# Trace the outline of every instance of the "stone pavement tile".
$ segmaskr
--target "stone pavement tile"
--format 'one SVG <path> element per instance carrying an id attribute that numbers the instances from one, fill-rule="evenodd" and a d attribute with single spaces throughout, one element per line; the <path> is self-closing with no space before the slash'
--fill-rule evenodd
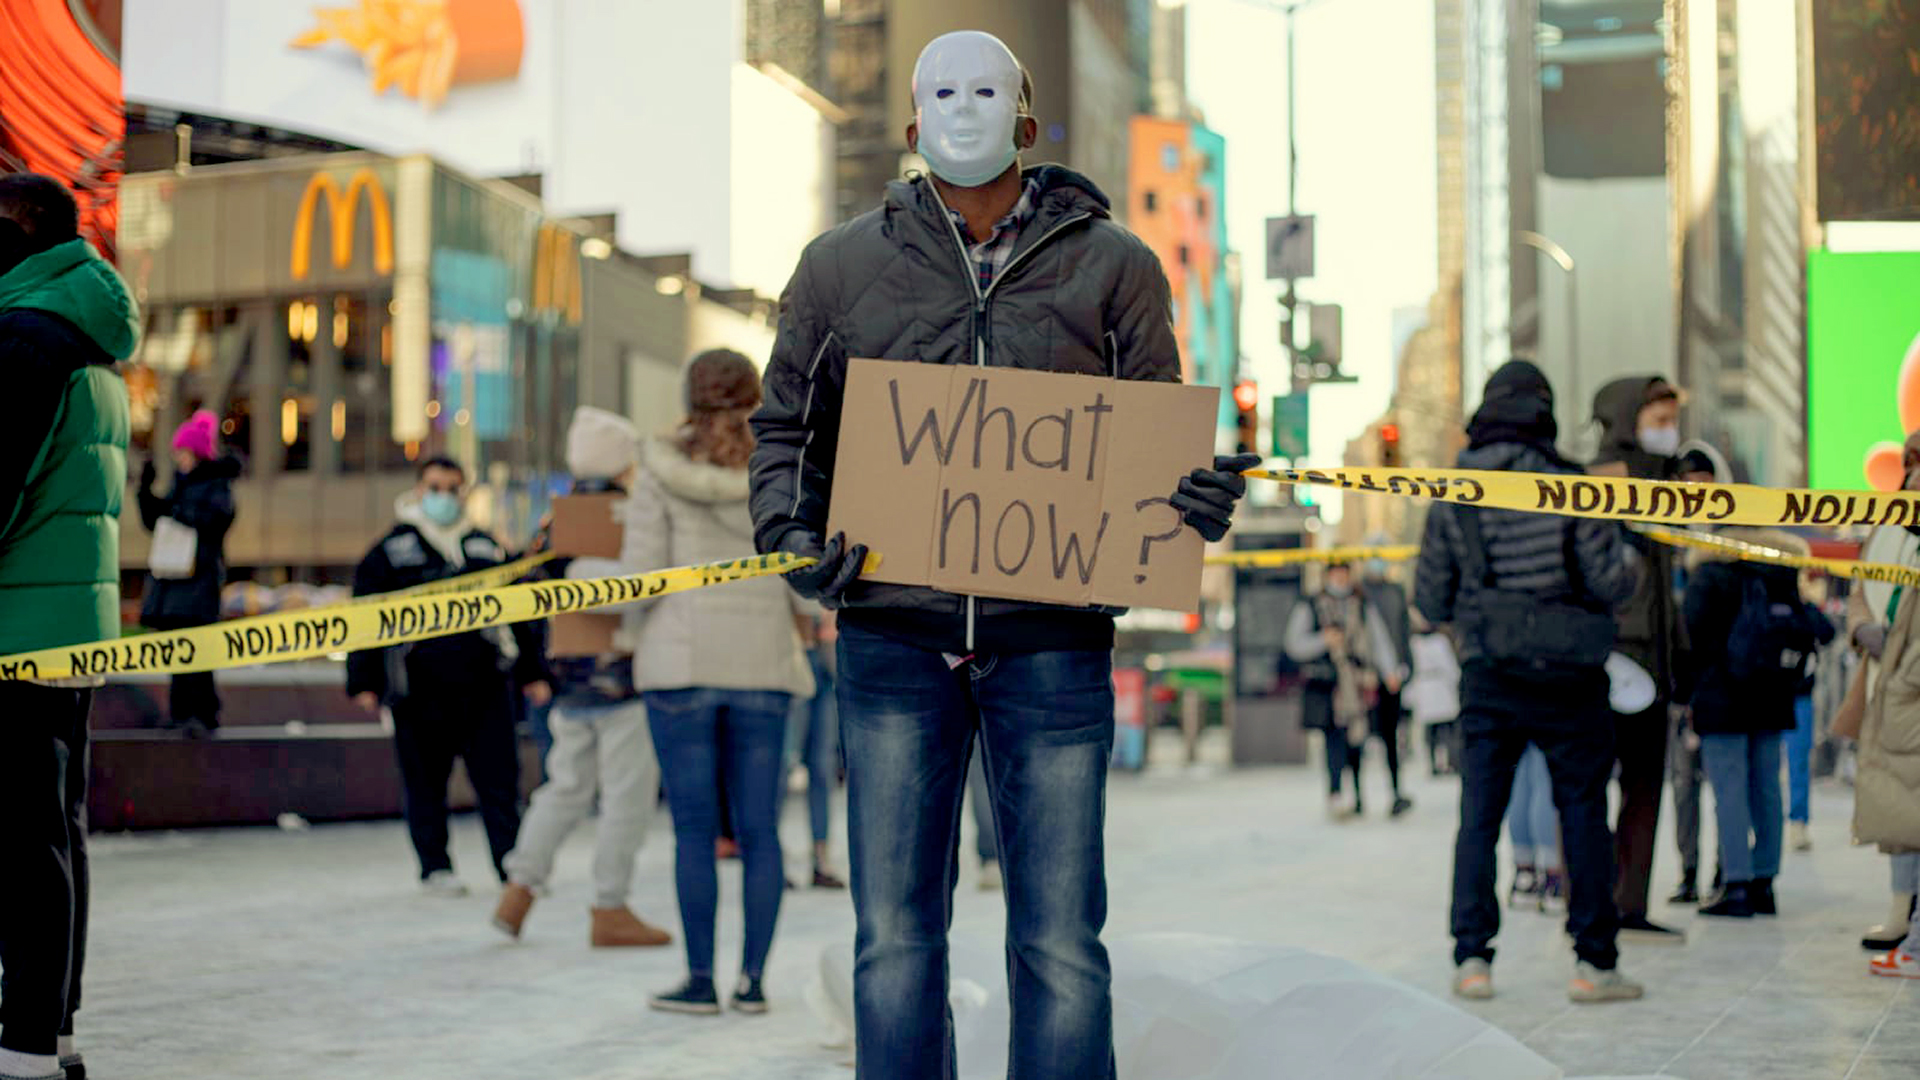
<path id="1" fill-rule="evenodd" d="M 1920 1074 L 1920 1054 L 1891 1057 L 1886 1057 L 1870 1054 L 1861 1059 L 1846 1076 L 1844 1080 L 1911 1080 Z"/>
<path id="2" fill-rule="evenodd" d="M 1843 1080 L 1856 1060 L 1858 1050 L 1842 1052 L 1777 1045 L 1697 1046 L 1664 1067 L 1667 1074 L 1689 1080 Z"/>
<path id="3" fill-rule="evenodd" d="M 1627 1027 L 1603 1032 L 1590 1030 L 1541 1034 L 1524 1040 L 1526 1046 L 1561 1067 L 1569 1077 L 1596 1076 L 1650 1076 L 1659 1074 L 1664 1066 L 1687 1048 L 1692 1036 L 1657 1035 L 1641 1036 L 1636 1030 L 1631 1038 L 1626 1037 Z M 1674 1072 L 1676 1076 L 1699 1080 L 1685 1073 Z M 1614 1006 L 1593 1006 L 1593 1010 L 1618 1008 Z"/>

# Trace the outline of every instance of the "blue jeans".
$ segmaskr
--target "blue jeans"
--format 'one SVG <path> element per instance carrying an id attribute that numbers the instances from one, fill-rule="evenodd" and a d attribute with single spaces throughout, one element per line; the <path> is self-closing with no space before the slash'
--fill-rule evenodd
<path id="1" fill-rule="evenodd" d="M 647 692 L 644 696 L 653 738 L 666 786 L 676 842 L 676 882 L 689 970 L 694 976 L 713 976 L 718 882 L 715 854 L 720 808 L 716 777 L 724 765 L 732 823 L 743 861 L 745 933 L 742 973 L 757 977 L 764 972 L 785 884 L 777 829 L 785 728 L 792 695 L 776 692 L 695 688 Z"/>
<path id="2" fill-rule="evenodd" d="M 1530 745 L 1523 754 L 1516 771 L 1506 819 L 1516 864 L 1544 871 L 1561 869 L 1559 819 L 1554 803 L 1551 779 L 1545 755 L 1539 747 Z"/>
<path id="3" fill-rule="evenodd" d="M 816 650 L 810 650 L 808 656 L 816 682 L 816 694 L 810 699 L 792 701 L 787 733 L 785 774 L 796 760 L 804 764 L 808 773 L 808 808 L 813 841 L 817 844 L 827 843 L 830 834 L 831 794 L 838 783 L 841 757 L 833 675 Z"/>
<path id="4" fill-rule="evenodd" d="M 980 655 L 951 668 L 943 655 L 843 625 L 839 657 L 841 717 L 848 769 L 852 889 L 857 919 L 855 978 L 857 1079 L 955 1077 L 956 1071 L 946 954 L 966 780 L 976 733 L 982 742 L 1008 908 L 1007 959 L 1011 1006 L 1010 1077 L 1017 1080 L 1113 1078 L 1111 967 L 1099 937 L 1107 912 L 1104 854 L 1105 779 L 1115 731 L 1110 652 L 1052 651 L 1018 655 Z"/>
<path id="5" fill-rule="evenodd" d="M 1783 814 L 1780 776 L 1782 733 L 1776 732 L 1744 734 L 1710 734 L 1702 736 L 1702 764 L 1714 791 L 1715 815 L 1725 881 L 1732 883 L 1774 878 L 1778 874 L 1782 849 Z"/>
<path id="6" fill-rule="evenodd" d="M 1789 784 L 1789 801 L 1788 820 L 1806 825 L 1810 819 L 1810 759 L 1813 741 L 1814 714 L 1812 696 L 1800 696 L 1795 703 L 1796 728 L 1788 736 L 1785 744 Z"/>

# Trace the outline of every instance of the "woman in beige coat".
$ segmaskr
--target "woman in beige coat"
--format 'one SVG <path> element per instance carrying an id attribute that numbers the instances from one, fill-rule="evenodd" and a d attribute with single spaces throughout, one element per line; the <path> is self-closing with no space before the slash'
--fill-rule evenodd
<path id="1" fill-rule="evenodd" d="M 1920 589 L 1905 587 L 1896 591 L 1879 656 L 1880 663 L 1869 689 L 1859 738 L 1854 835 L 1857 842 L 1876 844 L 1892 857 L 1897 907 L 1902 892 L 1910 899 L 1920 881 Z M 1869 969 L 1876 975 L 1920 980 L 1920 920 L 1911 920 L 1905 941 L 1871 960 Z M 1908 437 L 1905 456 L 1907 490 L 1920 490 L 1920 434 Z M 1854 640 L 1872 650 L 1860 631 L 1873 625 L 1856 629 Z"/>
<path id="2" fill-rule="evenodd" d="M 767 1011 L 761 983 L 785 882 L 777 831 L 786 724 L 793 698 L 811 696 L 814 688 L 794 618 L 799 600 L 778 576 L 664 596 L 628 612 L 622 634 L 635 645 L 634 680 L 644 699 L 672 814 L 676 844 L 676 880 L 689 973 L 685 984 L 650 999 L 656 1010 L 699 1014 L 719 1013 L 713 960 L 718 887 L 715 853 L 722 776 L 743 863 L 745 943 L 733 1009 L 751 1014 Z M 637 477 L 631 491 L 620 563 L 626 573 L 732 559 L 755 551 L 748 507 L 748 459 L 754 442 L 746 420 L 760 402 L 760 375 L 747 358 L 729 350 L 714 350 L 697 355 L 686 372 L 687 421 L 674 433 L 642 442 Z"/>

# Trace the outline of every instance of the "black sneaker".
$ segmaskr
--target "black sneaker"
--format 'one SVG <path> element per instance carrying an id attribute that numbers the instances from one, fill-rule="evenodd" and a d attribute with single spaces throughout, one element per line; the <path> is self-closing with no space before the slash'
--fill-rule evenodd
<path id="1" fill-rule="evenodd" d="M 1643 915 L 1622 915 L 1619 926 L 1619 937 L 1642 944 L 1661 944 L 1684 945 L 1687 937 L 1684 932 L 1652 922 Z"/>
<path id="2" fill-rule="evenodd" d="M 1390 810 L 1390 816 L 1396 818 L 1410 811 L 1414 805 L 1411 799 L 1401 796 L 1396 796 Z"/>
<path id="3" fill-rule="evenodd" d="M 80 1055 L 74 1055 L 70 1057 L 62 1057 L 60 1061 L 64 1074 L 64 1080 L 86 1080 L 86 1067 Z"/>
<path id="4" fill-rule="evenodd" d="M 649 1006 L 658 1011 L 694 1015 L 718 1015 L 721 1011 L 717 994 L 713 981 L 707 977 L 690 976 L 682 985 L 670 991 L 649 998 Z"/>
<path id="5" fill-rule="evenodd" d="M 1772 878 L 1760 878 L 1750 883 L 1747 888 L 1747 901 L 1754 915 L 1761 916 L 1774 916 L 1778 914 Z"/>
<path id="6" fill-rule="evenodd" d="M 1746 882 L 1729 881 L 1720 891 L 1700 908 L 1700 915 L 1727 918 L 1752 918 L 1755 913 L 1749 901 Z"/>
<path id="7" fill-rule="evenodd" d="M 820 867 L 816 866 L 813 871 L 812 878 L 812 888 L 822 890 L 843 890 L 847 888 L 846 882 Z"/>
<path id="8" fill-rule="evenodd" d="M 1698 905 L 1700 898 L 1693 876 L 1690 875 L 1684 878 L 1668 899 L 1669 903 L 1675 905 Z"/>
<path id="9" fill-rule="evenodd" d="M 760 978 L 742 974 L 731 1003 L 733 1010 L 744 1014 L 759 1015 L 768 1012 L 769 1007 Z"/>

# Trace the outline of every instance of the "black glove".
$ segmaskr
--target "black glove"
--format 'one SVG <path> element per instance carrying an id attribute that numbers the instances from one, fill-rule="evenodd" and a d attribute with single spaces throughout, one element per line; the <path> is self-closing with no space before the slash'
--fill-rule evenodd
<path id="1" fill-rule="evenodd" d="M 149 457 L 144 464 L 140 476 L 140 489 L 144 491 L 150 491 L 155 483 L 157 476 L 156 464 Z"/>
<path id="2" fill-rule="evenodd" d="M 779 550 L 818 560 L 812 565 L 790 571 L 784 575 L 795 592 L 804 598 L 818 601 L 829 608 L 839 606 L 843 594 L 859 576 L 867 559 L 868 550 L 865 545 L 848 546 L 844 534 L 837 534 L 823 546 L 819 538 L 810 532 L 797 529 L 788 533 L 780 542 Z"/>
<path id="3" fill-rule="evenodd" d="M 1240 474 L 1259 465 L 1263 459 L 1254 453 L 1228 456 L 1216 456 L 1212 469 L 1196 469 L 1181 481 L 1171 501 L 1174 507 L 1181 512 L 1183 522 L 1197 531 L 1209 542 L 1219 541 L 1229 529 L 1235 504 L 1246 492 L 1246 480 Z"/>

